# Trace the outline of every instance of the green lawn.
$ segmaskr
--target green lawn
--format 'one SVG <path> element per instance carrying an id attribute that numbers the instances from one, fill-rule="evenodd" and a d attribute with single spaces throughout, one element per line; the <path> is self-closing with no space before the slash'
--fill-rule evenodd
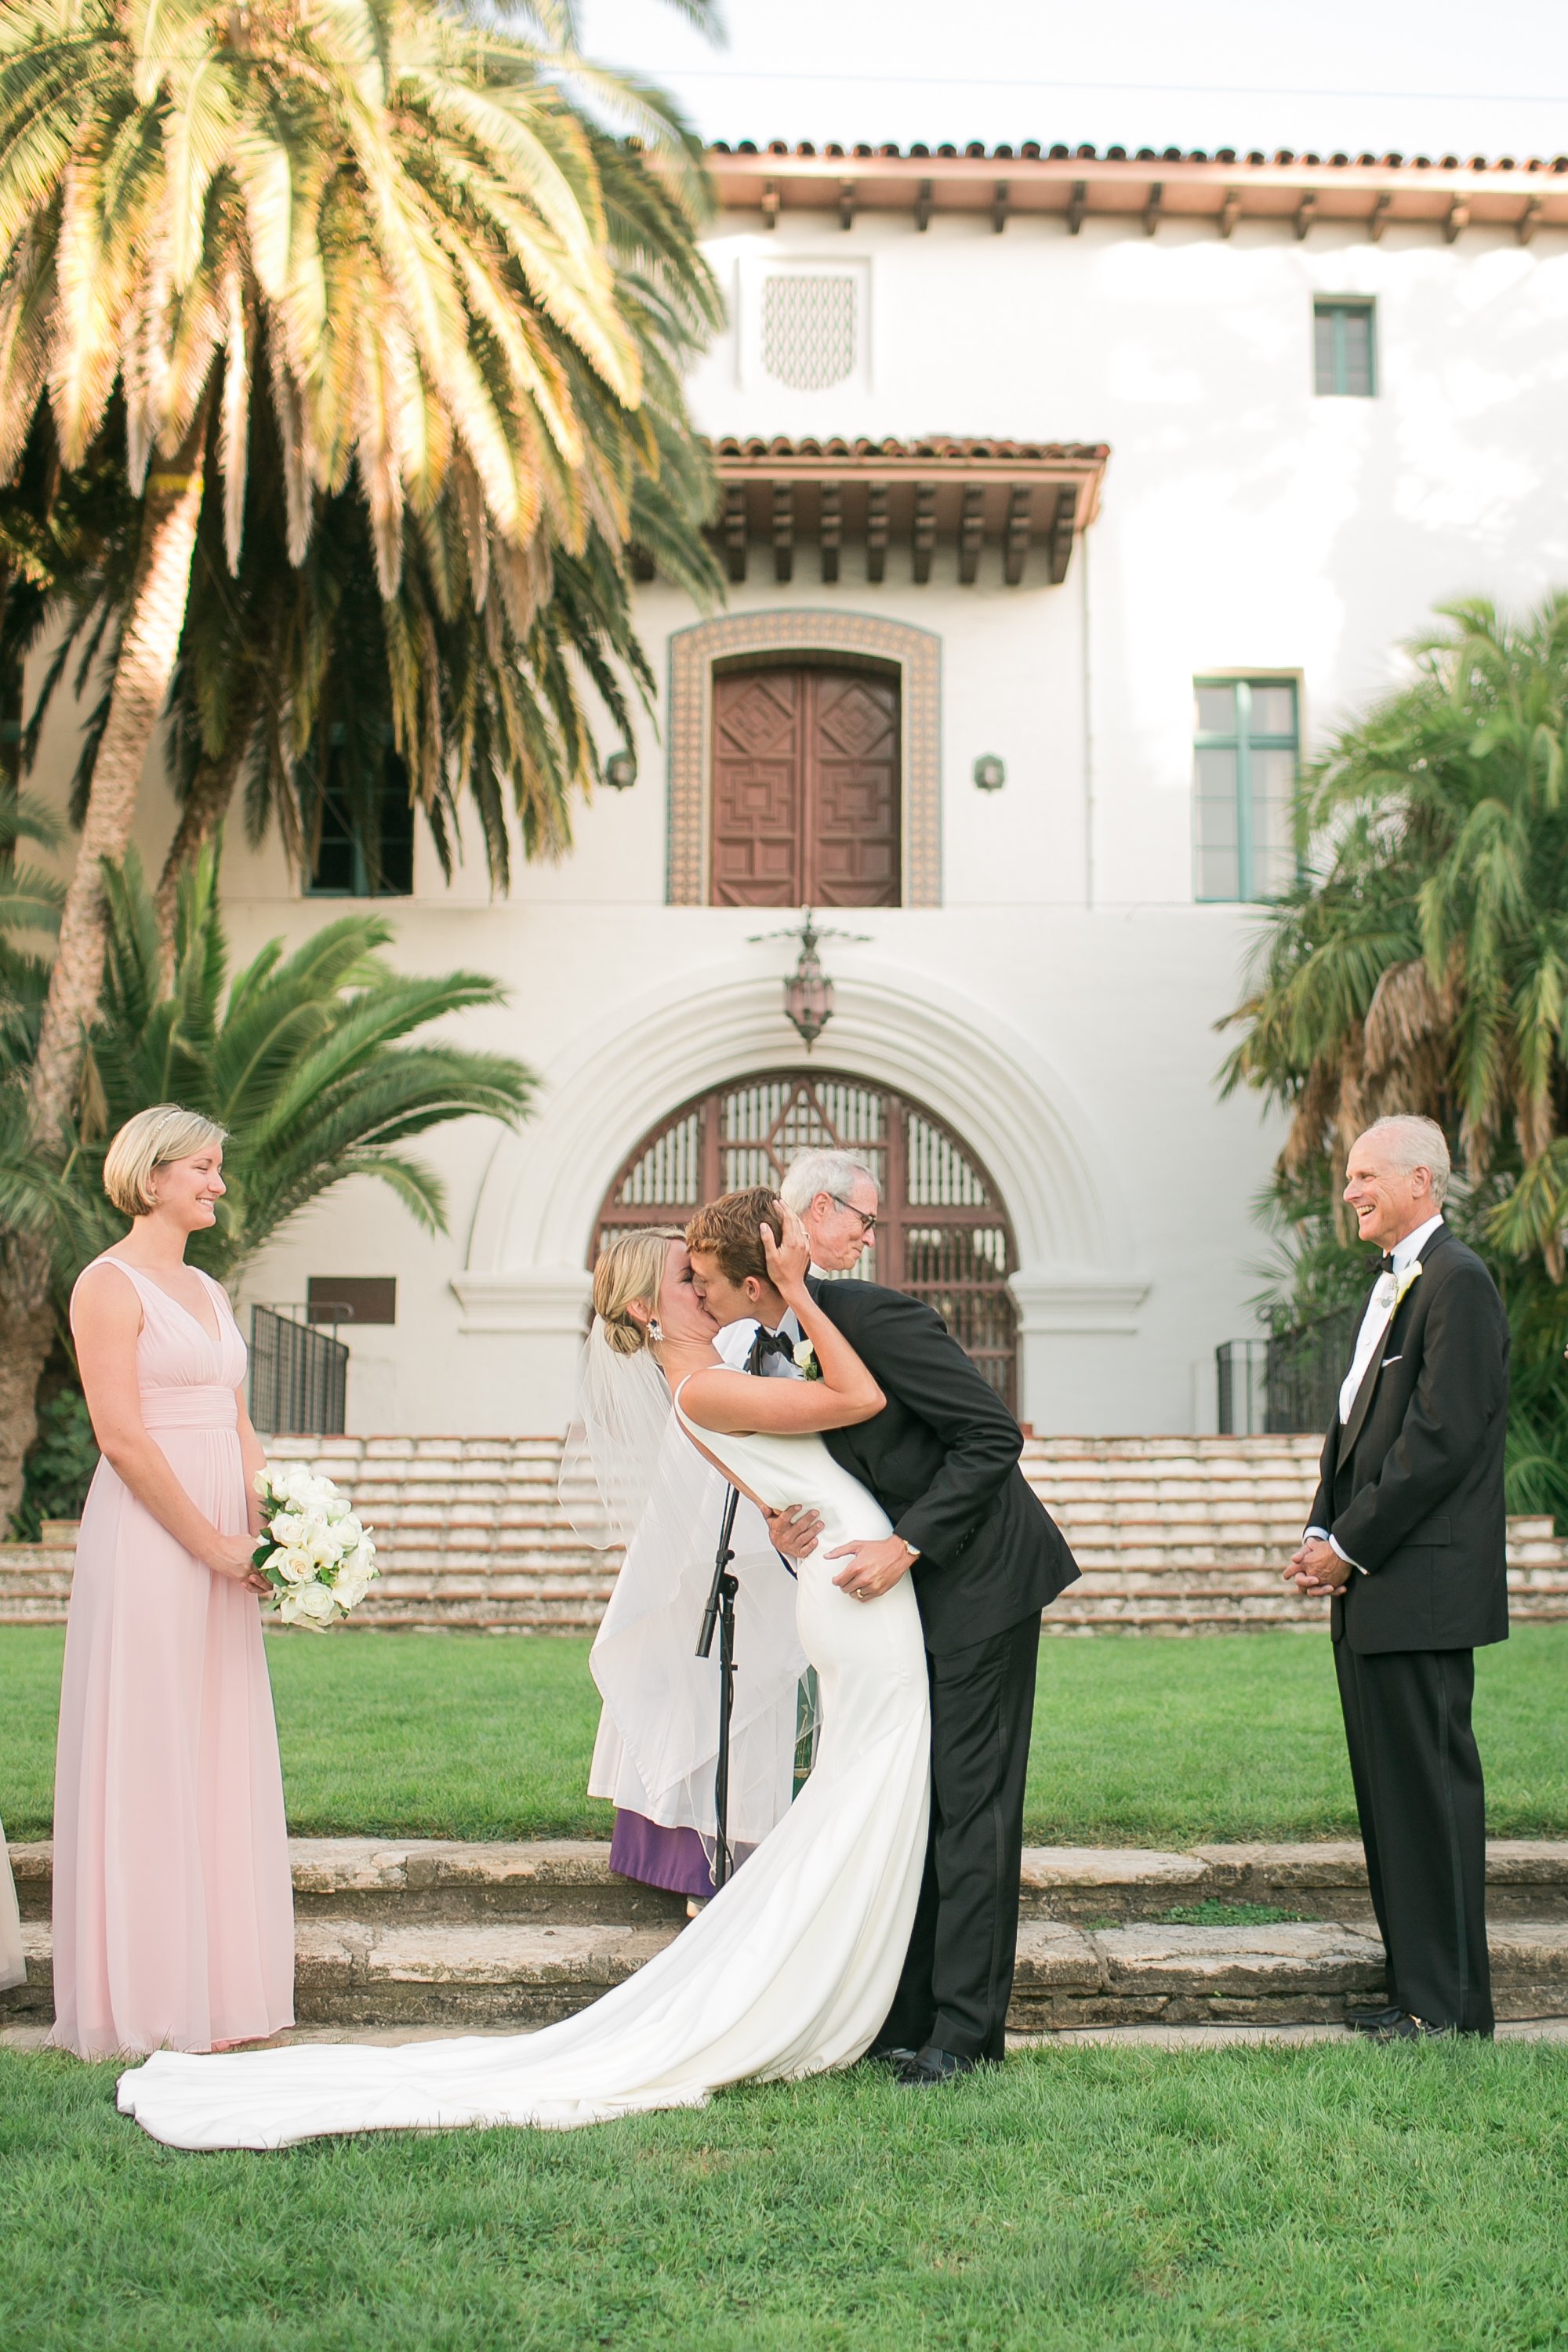
<path id="1" fill-rule="evenodd" d="M 636 2352 L 1518 2352 L 1568 2344 L 1568 2051 L 1518 2043 L 1385 2051 L 1341 2044 L 1192 2053 L 1048 2047 L 941 2095 L 910 2095 L 860 2074 L 724 2094 L 710 2109 L 558 2135 L 496 2132 L 318 2142 L 279 2156 L 182 2156 L 157 2147 L 112 2110 L 113 2068 L 0 2053 L 0 2167 L 6 2179 L 0 2342 L 33 2352 L 566 2352 L 604 2344 Z"/>
<path id="2" fill-rule="evenodd" d="M 1320 1635 L 1265 1633 L 1188 1640 L 1110 1636 L 1043 1643 L 1026 1816 L 1030 1836 L 1045 1842 L 1182 1843 L 1217 1839 L 1315 1837 L 1351 1832 L 1354 1824 L 1328 1641 Z M 345 1633 L 269 1637 L 291 1822 L 297 1831 L 489 1837 L 609 1833 L 609 1811 L 583 1794 L 597 1712 L 584 1639 Z M 1494 1835 L 1568 1834 L 1568 1625 L 1529 1626 L 1478 1659 L 1478 1714 Z M 47 1832 L 55 1713 L 63 1634 L 56 1628 L 0 1628 L 0 1817 L 14 1838 Z"/>

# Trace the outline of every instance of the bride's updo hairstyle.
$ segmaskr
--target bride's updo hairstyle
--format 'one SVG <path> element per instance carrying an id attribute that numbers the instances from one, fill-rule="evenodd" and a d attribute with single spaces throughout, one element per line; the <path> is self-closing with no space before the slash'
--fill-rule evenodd
<path id="1" fill-rule="evenodd" d="M 678 1227 L 650 1226 L 620 1233 L 608 1241 L 595 1262 L 593 1284 L 593 1304 L 610 1349 L 619 1356 L 633 1357 L 647 1346 L 647 1326 L 629 1311 L 634 1302 L 646 1306 L 650 1316 L 655 1315 L 670 1244 L 683 1238 Z"/>

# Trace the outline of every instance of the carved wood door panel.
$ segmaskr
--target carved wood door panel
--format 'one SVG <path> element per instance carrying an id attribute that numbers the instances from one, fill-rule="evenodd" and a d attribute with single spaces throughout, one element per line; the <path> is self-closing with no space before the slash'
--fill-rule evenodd
<path id="1" fill-rule="evenodd" d="M 844 907 L 897 905 L 900 886 L 899 689 L 893 678 L 836 667 L 765 668 L 720 674 L 714 681 L 713 902 L 721 905 Z"/>

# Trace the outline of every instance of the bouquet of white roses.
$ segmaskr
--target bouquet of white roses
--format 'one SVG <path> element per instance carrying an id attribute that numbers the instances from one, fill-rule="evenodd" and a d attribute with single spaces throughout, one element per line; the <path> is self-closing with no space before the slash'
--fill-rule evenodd
<path id="1" fill-rule="evenodd" d="M 283 1622 L 323 1630 L 356 1607 L 378 1572 L 371 1533 L 332 1480 L 297 1462 L 265 1465 L 255 1475 L 255 1490 L 262 1504 L 263 1530 L 253 1557 L 255 1566 L 270 1582 L 279 1616 Z"/>

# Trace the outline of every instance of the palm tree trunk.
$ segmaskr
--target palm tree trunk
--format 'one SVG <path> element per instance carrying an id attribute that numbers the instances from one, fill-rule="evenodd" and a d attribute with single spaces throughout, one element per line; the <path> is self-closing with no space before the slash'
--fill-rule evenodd
<path id="1" fill-rule="evenodd" d="M 129 842 L 144 761 L 166 699 L 184 620 L 202 494 L 207 409 L 205 401 L 175 455 L 150 476 L 143 502 L 140 547 L 104 735 L 96 758 L 80 845 L 68 889 L 27 1097 L 34 1144 L 46 1156 L 58 1150 L 80 1070 L 85 1032 L 96 1010 L 106 950 L 106 914 L 100 861 L 121 859 Z M 49 1247 L 40 1237 L 12 1234 L 0 1256 L 0 1530 L 7 1525 L 20 1500 L 23 1459 L 36 1432 L 36 1392 L 53 1338 Z"/>
<path id="2" fill-rule="evenodd" d="M 79 849 L 68 889 L 28 1092 L 34 1141 L 46 1152 L 58 1147 L 68 1118 L 80 1065 L 85 1030 L 95 1013 L 106 950 L 106 915 L 100 861 L 119 862 L 128 846 L 145 758 L 164 706 L 183 631 L 203 490 L 206 408 L 205 402 L 167 467 L 150 474 L 143 503 L 140 548 L 105 730 L 96 759 Z"/>
<path id="3" fill-rule="evenodd" d="M 0 1539 L 4 1539 L 22 1496 L 24 1460 L 37 1432 L 36 1390 L 54 1339 L 50 1253 L 47 1243 L 37 1235 L 12 1234 L 0 1247 Z"/>
<path id="4" fill-rule="evenodd" d="M 248 671 L 236 687 L 224 749 L 215 759 L 200 761 L 164 862 L 155 897 L 161 977 L 165 987 L 172 982 L 179 882 L 225 816 L 250 742 L 262 701 L 260 679 Z"/>

